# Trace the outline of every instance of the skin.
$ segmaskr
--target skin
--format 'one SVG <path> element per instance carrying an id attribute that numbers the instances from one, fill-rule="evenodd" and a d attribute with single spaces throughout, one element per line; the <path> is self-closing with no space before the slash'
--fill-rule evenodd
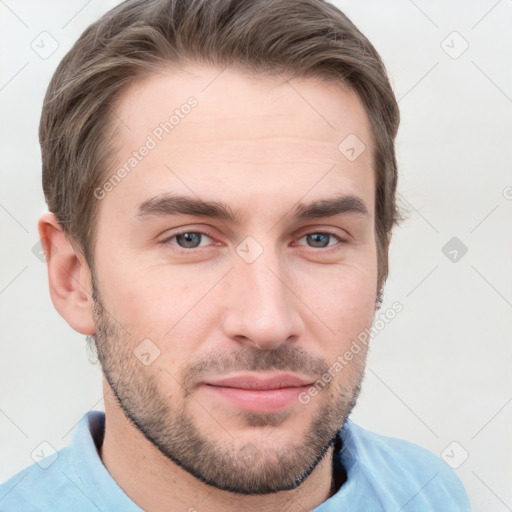
<path id="1" fill-rule="evenodd" d="M 103 369 L 106 430 L 100 455 L 105 466 L 126 494 L 146 511 L 171 510 L 311 510 L 336 492 L 332 477 L 332 447 L 328 443 L 353 408 L 363 373 L 366 354 L 363 348 L 307 405 L 296 401 L 275 414 L 249 413 L 212 395 L 197 381 L 254 370 L 259 360 L 261 375 L 271 375 L 278 369 L 317 380 L 347 350 L 359 333 L 373 324 L 377 294 L 377 262 L 374 219 L 375 187 L 369 120 L 355 92 L 314 79 L 294 79 L 288 84 L 280 77 L 249 77 L 238 70 L 190 66 L 178 72 L 164 72 L 131 85 L 114 108 L 121 122 L 116 138 L 118 166 L 122 165 L 154 129 L 192 95 L 199 103 L 126 177 L 100 200 L 94 274 L 74 243 L 66 238 L 52 213 L 43 214 L 38 227 L 47 256 L 51 298 L 57 310 L 75 331 L 95 336 Z M 239 222 L 187 215 L 136 217 L 139 204 L 164 191 L 225 203 L 242 216 Z M 360 197 L 369 214 L 348 213 L 296 222 L 291 215 L 296 203 L 332 198 L 342 193 Z M 192 468 L 184 468 L 165 452 L 180 449 L 187 463 L 187 431 L 205 440 L 205 457 Z M 337 148 L 349 134 L 355 134 L 367 147 L 356 160 L 350 162 Z M 256 478 L 261 491 L 250 494 L 220 488 L 230 474 L 236 474 L 240 485 Z M 242 258 L 236 248 L 250 235 L 263 251 L 251 264 Z M 160 243 L 178 232 L 196 233 L 208 230 L 199 248 L 187 249 L 179 237 Z M 133 352 L 147 338 L 156 357 L 150 365 L 143 365 Z M 305 235 L 328 232 L 336 236 L 326 237 L 329 247 L 319 247 Z M 217 481 L 203 482 L 194 471 L 204 471 Z M 296 471 L 297 485 L 290 486 L 290 468 Z M 184 435 L 181 445 L 170 437 L 177 432 Z M 269 484 L 280 485 L 283 490 L 269 490 Z"/>

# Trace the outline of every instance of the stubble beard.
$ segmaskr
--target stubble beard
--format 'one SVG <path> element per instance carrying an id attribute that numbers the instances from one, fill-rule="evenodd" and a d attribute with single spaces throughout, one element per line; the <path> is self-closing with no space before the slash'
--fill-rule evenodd
<path id="1" fill-rule="evenodd" d="M 95 348 L 105 377 L 123 413 L 136 429 L 166 457 L 201 481 L 218 489 L 244 495 L 260 495 L 295 489 L 312 473 L 325 456 L 356 402 L 363 378 L 366 354 L 362 354 L 342 371 L 350 371 L 350 384 L 343 386 L 340 379 L 331 381 L 307 404 L 299 407 L 318 407 L 302 437 L 277 447 L 265 442 L 285 421 L 300 421 L 305 416 L 301 410 L 261 414 L 240 411 L 240 417 L 250 430 L 250 437 L 259 440 L 255 443 L 233 436 L 229 441 L 214 440 L 210 434 L 212 426 L 205 432 L 188 408 L 196 401 L 186 376 L 181 384 L 181 396 L 177 405 L 163 395 L 152 367 L 144 366 L 132 353 L 138 343 L 119 329 L 103 306 L 93 280 L 94 317 L 96 329 Z M 236 367 L 254 370 L 310 370 L 314 368 L 316 375 L 323 376 L 329 367 L 325 361 L 312 358 L 307 354 L 284 345 L 273 351 L 240 351 L 229 363 L 244 361 L 248 365 Z M 253 434 L 259 428 L 275 427 L 265 438 Z M 215 427 L 222 428 L 217 420 L 209 423 Z M 229 424 L 222 427 L 229 433 Z M 159 373 L 165 378 L 165 369 Z"/>

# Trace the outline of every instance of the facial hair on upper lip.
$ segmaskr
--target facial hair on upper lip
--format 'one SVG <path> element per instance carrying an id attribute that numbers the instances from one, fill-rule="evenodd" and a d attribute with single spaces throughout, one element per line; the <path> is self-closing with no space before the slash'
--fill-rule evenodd
<path id="1" fill-rule="evenodd" d="M 194 391 L 197 386 L 204 381 L 206 377 L 212 375 L 219 376 L 237 372 L 254 372 L 271 371 L 294 372 L 313 377 L 314 382 L 319 379 L 328 371 L 329 366 L 322 358 L 312 356 L 301 348 L 282 345 L 273 351 L 262 351 L 250 348 L 240 349 L 234 352 L 227 353 L 216 350 L 207 353 L 189 363 L 184 367 L 182 385 L 184 396 L 187 396 Z"/>

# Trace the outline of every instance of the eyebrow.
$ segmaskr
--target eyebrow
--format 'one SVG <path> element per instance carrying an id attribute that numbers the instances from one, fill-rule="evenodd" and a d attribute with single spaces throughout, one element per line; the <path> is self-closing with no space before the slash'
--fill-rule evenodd
<path id="1" fill-rule="evenodd" d="M 215 218 L 237 224 L 241 223 L 243 212 L 239 209 L 233 209 L 227 204 L 216 201 L 206 201 L 198 198 L 169 194 L 155 196 L 143 202 L 139 207 L 136 216 L 140 220 L 155 216 L 160 217 L 175 215 L 189 215 L 193 216 Z M 355 214 L 365 217 L 369 216 L 367 207 L 362 199 L 353 195 L 341 195 L 333 198 L 319 200 L 308 203 L 298 203 L 292 211 L 292 218 L 298 221 L 327 217 L 343 214 Z"/>

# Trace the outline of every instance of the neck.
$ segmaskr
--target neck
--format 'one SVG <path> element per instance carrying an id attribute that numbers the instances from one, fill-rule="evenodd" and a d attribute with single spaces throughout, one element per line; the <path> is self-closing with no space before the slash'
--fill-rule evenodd
<path id="1" fill-rule="evenodd" d="M 331 446 L 322 460 L 304 482 L 294 490 L 262 495 L 242 495 L 220 490 L 200 481 L 165 456 L 150 442 L 127 420 L 108 387 L 104 385 L 106 422 L 104 441 L 99 450 L 100 458 L 112 477 L 130 499 L 147 512 L 156 512 L 174 510 L 200 511 L 206 509 L 212 512 L 275 510 L 312 510 L 335 493 L 334 479 L 332 473 L 332 461 L 333 447 Z"/>

